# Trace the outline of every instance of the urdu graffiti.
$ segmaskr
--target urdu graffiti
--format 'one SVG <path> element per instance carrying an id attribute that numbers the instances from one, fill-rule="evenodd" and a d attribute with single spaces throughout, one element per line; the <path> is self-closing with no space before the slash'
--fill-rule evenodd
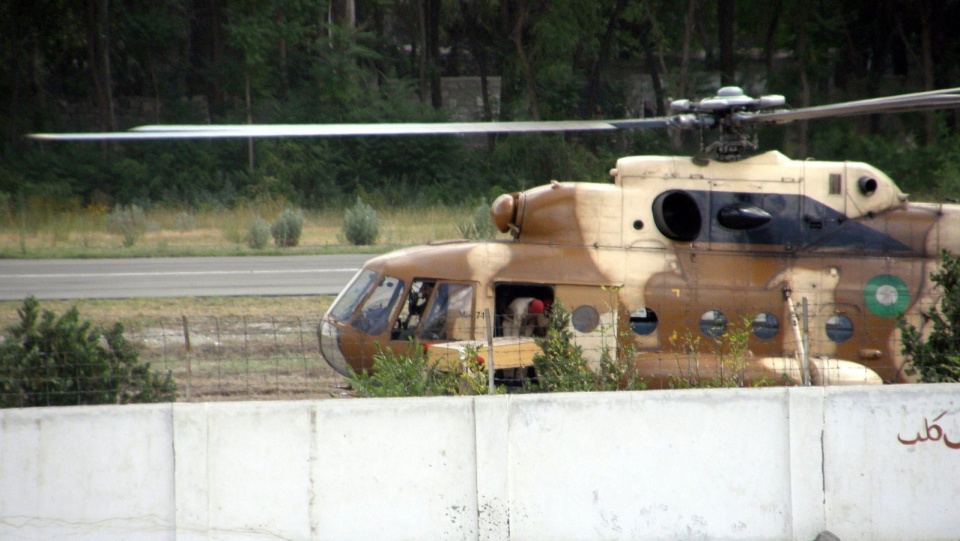
<path id="1" fill-rule="evenodd" d="M 945 410 L 933 420 L 933 424 L 930 423 L 927 418 L 924 418 L 924 429 L 916 434 L 916 437 L 912 439 L 906 439 L 898 434 L 897 438 L 900 443 L 904 445 L 916 445 L 914 444 L 930 441 L 939 441 L 942 439 L 945 445 L 951 449 L 960 449 L 960 436 L 956 436 L 956 440 L 951 440 L 948 434 L 946 434 L 940 425 L 936 424 L 939 420 L 945 416 L 947 412 Z"/>

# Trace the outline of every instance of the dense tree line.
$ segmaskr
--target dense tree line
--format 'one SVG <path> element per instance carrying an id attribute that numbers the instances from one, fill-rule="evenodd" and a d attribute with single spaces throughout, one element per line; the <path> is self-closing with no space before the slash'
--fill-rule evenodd
<path id="1" fill-rule="evenodd" d="M 27 132 L 115 130 L 146 123 L 438 121 L 446 117 L 440 83 L 442 77 L 481 76 L 481 119 L 567 119 L 662 114 L 670 97 L 705 97 L 721 84 L 739 84 L 752 93 L 783 93 L 793 107 L 960 85 L 959 2 L 951 0 L 683 0 L 270 0 L 46 0 L 39 2 L 0 1 L 0 192 L 88 203 L 222 205 L 259 197 L 282 197 L 305 206 L 343 204 L 361 195 L 375 201 L 451 201 L 482 197 L 552 179 L 601 180 L 619 154 L 688 152 L 695 142 L 661 133 L 492 137 L 478 142 L 454 137 L 429 137 L 191 142 L 41 144 L 22 138 Z M 956 114 L 940 113 L 823 121 L 763 132 L 765 148 L 779 148 L 794 157 L 869 160 L 892 174 L 904 189 L 936 197 L 957 193 L 960 155 Z M 487 84 L 496 75 L 499 87 Z"/>

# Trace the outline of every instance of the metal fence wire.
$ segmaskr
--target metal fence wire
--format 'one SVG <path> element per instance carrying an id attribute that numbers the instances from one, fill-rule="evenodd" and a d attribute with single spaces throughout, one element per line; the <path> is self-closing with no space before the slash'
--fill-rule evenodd
<path id="1" fill-rule="evenodd" d="M 327 364 L 320 355 L 316 333 L 319 318 L 299 316 L 229 317 L 199 317 L 163 319 L 152 325 L 127 332 L 127 336 L 140 350 L 142 359 L 158 371 L 172 373 L 178 384 L 178 401 L 324 398 L 343 395 L 348 382 Z"/>
<path id="2" fill-rule="evenodd" d="M 125 336 L 139 352 L 141 361 L 150 363 L 151 369 L 160 374 L 171 373 L 177 384 L 177 400 L 184 402 L 232 400 L 269 400 L 310 399 L 351 396 L 348 380 L 330 367 L 321 355 L 317 337 L 320 316 L 245 316 L 241 317 L 179 316 L 159 319 L 125 328 Z M 658 342 L 657 347 L 637 352 L 637 359 L 654 359 L 654 364 L 646 363 L 653 372 L 683 372 L 700 377 L 713 377 L 712 373 L 701 373 L 696 358 L 683 357 L 683 349 L 688 346 L 682 340 L 672 344 Z M 746 329 L 750 335 L 746 355 L 753 355 L 751 350 L 767 344 L 776 348 L 795 349 L 787 322 L 780 320 L 775 331 L 764 325 Z M 603 340 L 593 339 L 582 344 L 587 357 L 598 357 L 598 347 L 615 347 L 612 333 Z M 689 336 L 709 345 L 701 350 L 706 357 L 710 355 L 710 340 L 702 334 L 711 328 L 701 320 L 701 329 L 692 324 Z M 652 330 L 645 319 L 632 320 L 633 314 L 627 314 L 633 329 L 620 329 L 619 333 L 645 333 Z M 858 351 L 865 351 L 876 345 L 860 341 L 860 333 L 851 331 L 848 345 Z M 824 349 L 816 343 L 831 340 L 824 332 L 812 333 L 810 350 Z M 17 322 L 0 320 L 0 329 L 5 329 Z M 844 375 L 848 383 L 858 375 Z M 501 381 L 509 383 L 510 374 L 505 374 Z M 656 335 L 651 333 L 640 337 L 651 339 Z M 516 377 L 526 377 L 518 371 Z M 826 329 L 828 334 L 837 330 Z M 884 379 L 893 374 L 883 374 Z"/>

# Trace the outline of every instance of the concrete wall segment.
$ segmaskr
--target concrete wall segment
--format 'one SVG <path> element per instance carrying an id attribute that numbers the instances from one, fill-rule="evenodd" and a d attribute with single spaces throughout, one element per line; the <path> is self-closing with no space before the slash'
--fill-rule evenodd
<path id="1" fill-rule="evenodd" d="M 514 397 L 511 402 L 510 423 L 511 534 L 517 539 L 605 539 L 618 538 L 673 539 L 690 537 L 725 538 L 733 537 L 779 539 L 789 538 L 789 485 L 786 390 L 744 393 L 736 390 L 699 390 L 583 395 Z"/>
<path id="2" fill-rule="evenodd" d="M 193 404 L 0 410 L 0 539 L 630 539 L 812 539 L 827 529 L 842 539 L 955 539 L 959 537 L 960 465 L 960 385 L 686 390 L 619 393 L 496 396 L 492 397 Z"/>
<path id="3" fill-rule="evenodd" d="M 824 387 L 795 387 L 788 390 L 789 410 L 789 463 L 786 465 L 790 473 L 790 507 L 792 511 L 790 515 L 792 539 L 815 539 L 819 533 L 827 529 L 824 508 L 823 468 L 824 462 L 822 443 L 823 436 L 824 398 Z"/>
<path id="4" fill-rule="evenodd" d="M 830 388 L 825 389 L 823 453 L 826 521 L 832 532 L 844 540 L 960 539 L 960 386 L 952 384 L 872 388 L 868 387 L 841 390 Z"/>
<path id="5" fill-rule="evenodd" d="M 2 410 L 0 427 L 0 540 L 93 538 L 100 539 L 169 539 L 173 537 L 174 509 L 172 426 L 168 405 L 113 407 L 107 406 L 42 408 Z"/>
<path id="6" fill-rule="evenodd" d="M 468 398 L 417 398 L 317 402 L 318 460 L 315 467 L 316 499 L 314 506 L 320 527 L 319 539 L 476 539 L 478 535 L 477 447 L 473 400 Z"/>

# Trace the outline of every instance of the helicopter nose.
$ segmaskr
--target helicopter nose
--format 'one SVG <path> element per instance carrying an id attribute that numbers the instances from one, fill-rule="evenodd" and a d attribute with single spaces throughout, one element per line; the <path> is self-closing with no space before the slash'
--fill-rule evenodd
<path id="1" fill-rule="evenodd" d="M 325 361 L 336 371 L 342 375 L 347 376 L 351 376 L 351 370 L 340 348 L 340 334 L 338 328 L 329 319 L 324 319 L 320 324 L 317 331 L 319 345 L 321 354 Z"/>

